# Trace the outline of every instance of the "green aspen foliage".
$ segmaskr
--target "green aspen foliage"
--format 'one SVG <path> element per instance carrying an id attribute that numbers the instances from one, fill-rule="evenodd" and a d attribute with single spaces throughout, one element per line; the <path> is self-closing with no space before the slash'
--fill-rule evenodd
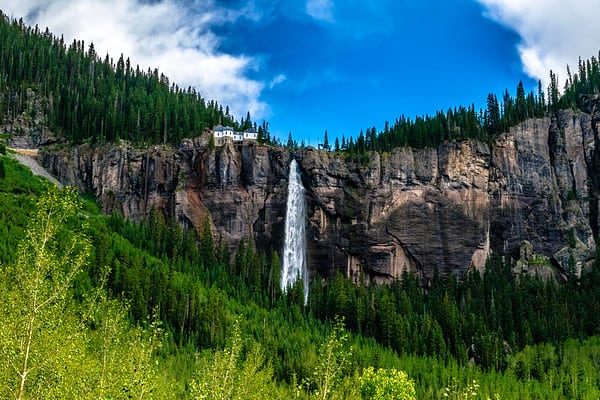
<path id="1" fill-rule="evenodd" d="M 64 225 L 68 218 L 73 216 L 82 209 L 76 191 L 71 188 L 60 190 L 51 186 L 46 194 L 40 198 L 32 215 L 23 239 L 19 245 L 16 264 L 3 267 L 2 295 L 0 299 L 0 322 L 2 326 L 1 345 L 2 380 L 0 391 L 4 391 L 0 397 L 20 399 L 38 398 L 51 392 L 49 386 L 71 391 L 72 377 L 68 370 L 77 363 L 79 357 L 77 348 L 83 345 L 79 323 L 70 312 L 69 291 L 71 284 L 86 262 L 90 249 L 90 241 L 83 233 L 66 231 Z"/>
<path id="2" fill-rule="evenodd" d="M 500 400 L 500 396 L 496 393 L 491 396 L 493 397 L 481 395 L 480 391 L 480 387 L 479 383 L 475 380 L 473 380 L 469 383 L 463 387 L 460 386 L 455 378 L 453 378 L 451 384 L 444 389 L 443 395 L 444 399 L 455 400 L 485 399 L 486 400 Z"/>
<path id="3" fill-rule="evenodd" d="M 46 194 L 40 197 L 32 214 L 23 239 L 18 247 L 16 263 L 2 266 L 0 286 L 0 398 L 13 399 L 101 398 L 168 398 L 168 386 L 158 374 L 154 356 L 161 343 L 163 333 L 158 320 L 153 320 L 144 326 L 132 327 L 128 320 L 126 307 L 116 300 L 108 300 L 102 286 L 96 290 L 93 299 L 83 304 L 76 303 L 72 296 L 72 285 L 89 260 L 91 241 L 80 226 L 74 229 L 69 227 L 82 211 L 82 205 L 74 188 L 59 189 L 50 186 Z"/>
<path id="4" fill-rule="evenodd" d="M 343 389 L 344 377 L 348 374 L 353 351 L 353 347 L 349 343 L 349 334 L 345 331 L 343 318 L 336 318 L 329 334 L 319 349 L 316 364 L 310 381 L 305 381 L 305 385 L 311 399 L 318 399 L 322 400 L 333 399 L 341 399 L 345 398 Z"/>
<path id="5" fill-rule="evenodd" d="M 198 400 L 202 399 L 211 400 L 260 400 L 272 397 L 271 393 L 272 387 L 272 367 L 266 362 L 264 353 L 258 344 L 255 345 L 245 353 L 240 331 L 239 321 L 235 322 L 229 344 L 225 349 L 216 351 L 212 356 L 202 358 L 198 361 L 197 372 L 190 385 L 190 393 L 191 399 Z"/>
<path id="6" fill-rule="evenodd" d="M 372 367 L 369 367 L 364 370 L 360 380 L 360 388 L 362 399 L 367 400 L 416 400 L 416 394 L 414 382 L 408 378 L 407 374 L 403 371 L 398 371 L 394 368 L 388 369 L 381 369 L 376 370 Z"/>

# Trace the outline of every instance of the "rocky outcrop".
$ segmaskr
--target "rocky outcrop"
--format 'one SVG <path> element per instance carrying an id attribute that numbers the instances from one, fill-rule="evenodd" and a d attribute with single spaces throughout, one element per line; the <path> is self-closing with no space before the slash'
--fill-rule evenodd
<path id="1" fill-rule="evenodd" d="M 282 248 L 283 217 L 287 192 L 287 170 L 291 156 L 288 151 L 260 146 L 238 146 L 231 144 L 209 151 L 205 142 L 198 139 L 184 141 L 177 150 L 164 145 L 141 148 L 122 142 L 118 145 L 95 146 L 83 145 L 73 148 L 61 147 L 47 148 L 40 152 L 41 163 L 62 182 L 77 186 L 80 190 L 94 193 L 105 212 L 118 212 L 131 219 L 145 218 L 153 208 L 160 209 L 189 227 L 198 227 L 206 216 L 210 217 L 217 240 L 223 240 L 235 250 L 240 239 L 254 236 L 255 241 L 267 249 L 272 243 L 274 248 Z"/>
<path id="2" fill-rule="evenodd" d="M 485 249 L 489 219 L 488 176 L 489 152 L 486 146 L 476 141 L 448 142 L 437 149 L 414 150 L 409 148 L 398 149 L 388 154 L 373 154 L 367 166 L 344 162 L 343 156 L 311 150 L 304 153 L 301 163 L 306 172 L 307 187 L 311 197 L 309 204 L 309 219 L 314 238 L 310 241 L 309 254 L 313 255 L 319 270 L 346 270 L 350 275 L 359 276 L 362 272 L 381 280 L 399 277 L 404 271 L 418 273 L 425 277 L 431 277 L 435 265 L 444 273 L 460 273 L 469 267 L 474 258 L 480 262 L 476 249 Z"/>
<path id="3" fill-rule="evenodd" d="M 400 148 L 384 154 L 373 153 L 365 164 L 350 160 L 344 155 L 308 148 L 297 151 L 254 145 L 228 145 L 212 150 L 200 139 L 184 141 L 178 149 L 162 146 L 136 148 L 124 142 L 116 146 L 64 148 L 46 148 L 41 160 L 60 180 L 94 193 L 106 212 L 118 211 L 131 218 L 143 218 L 153 206 L 162 209 L 185 224 L 198 227 L 204 217 L 210 216 L 215 236 L 236 248 L 238 240 L 252 236 L 260 248 L 281 250 L 289 164 L 292 156 L 298 160 L 306 193 L 309 268 L 324 275 L 340 271 L 359 281 L 366 277 L 375 282 L 383 282 L 400 277 L 405 272 L 417 274 L 426 281 L 436 268 L 443 274 L 460 274 L 470 268 L 483 268 L 491 250 L 519 258 L 521 243 L 525 240 L 555 268 L 564 269 L 574 262 L 580 270 L 592 260 L 598 231 L 598 196 L 600 185 L 600 141 L 597 128 L 599 117 L 595 103 L 591 102 L 589 113 L 563 112 L 557 118 L 531 119 L 500 135 L 490 144 L 472 140 L 446 142 L 435 149 Z"/>
<path id="4" fill-rule="evenodd" d="M 532 245 L 529 241 L 525 240 L 521 243 L 520 252 L 519 250 L 520 256 L 514 265 L 512 270 L 514 275 L 518 277 L 528 276 L 533 277 L 538 277 L 545 281 L 552 280 L 556 281 L 558 278 L 562 279 L 566 278 L 565 274 L 555 268 L 549 257 L 543 255 L 539 255 L 535 253 Z"/>
<path id="5" fill-rule="evenodd" d="M 517 258 L 520 243 L 527 239 L 541 255 L 549 256 L 554 264 L 566 268 L 568 259 L 572 255 L 580 268 L 589 263 L 593 256 L 597 226 L 597 203 L 593 199 L 597 198 L 598 189 L 591 183 L 600 170 L 595 169 L 591 160 L 599 150 L 595 144 L 597 133 L 592 115 L 572 112 L 562 112 L 558 118 L 527 121 L 496 140 L 491 168 L 494 174 L 490 191 L 493 209 L 491 217 L 491 247 Z"/>
<path id="6" fill-rule="evenodd" d="M 0 132 L 5 132 L 9 134 L 8 146 L 15 148 L 36 148 L 43 145 L 48 145 L 58 142 L 58 138 L 54 134 L 48 127 L 47 112 L 51 105 L 51 101 L 37 94 L 35 90 L 31 88 L 23 89 L 0 94 L 6 96 L 6 111 L 3 119 L 0 118 Z"/>

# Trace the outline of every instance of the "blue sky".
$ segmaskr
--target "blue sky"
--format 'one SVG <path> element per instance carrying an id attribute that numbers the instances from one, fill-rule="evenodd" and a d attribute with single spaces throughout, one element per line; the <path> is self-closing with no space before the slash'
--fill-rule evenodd
<path id="1" fill-rule="evenodd" d="M 594 16 L 600 15 L 600 3 L 596 0 L 449 0 L 382 0 L 378 1 L 338 0 L 257 0 L 251 1 L 221 0 L 3 0 L 0 7 L 5 13 L 64 35 L 67 40 L 77 38 L 93 43 L 100 54 L 108 52 L 116 59 L 122 52 L 142 68 L 157 67 L 181 87 L 194 86 L 206 97 L 228 105 L 235 115 L 241 117 L 249 110 L 255 121 L 268 120 L 273 133 L 285 142 L 290 131 L 296 140 L 315 145 L 328 129 L 329 138 L 355 136 L 363 129 L 374 126 L 381 129 L 386 120 L 392 122 L 401 115 L 412 117 L 460 105 L 483 106 L 488 93 L 502 94 L 507 87 L 512 94 L 520 80 L 529 91 L 535 89 L 538 79 L 546 80 L 551 68 L 564 78 L 566 63 L 576 66 L 578 56 L 589 58 L 600 50 L 600 28 Z"/>

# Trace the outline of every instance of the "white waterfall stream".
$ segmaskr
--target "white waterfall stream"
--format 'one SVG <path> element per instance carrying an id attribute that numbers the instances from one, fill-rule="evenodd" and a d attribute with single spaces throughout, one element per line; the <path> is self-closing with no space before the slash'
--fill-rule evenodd
<path id="1" fill-rule="evenodd" d="M 288 189 L 288 195 L 286 208 L 285 231 L 285 237 L 282 269 L 281 274 L 281 287 L 284 292 L 295 284 L 298 279 L 302 279 L 304 286 L 304 304 L 307 304 L 309 289 L 309 281 L 306 256 L 306 234 L 305 225 L 306 207 L 304 195 L 304 188 L 302 184 L 301 179 L 296 160 L 292 160 L 290 167 Z"/>

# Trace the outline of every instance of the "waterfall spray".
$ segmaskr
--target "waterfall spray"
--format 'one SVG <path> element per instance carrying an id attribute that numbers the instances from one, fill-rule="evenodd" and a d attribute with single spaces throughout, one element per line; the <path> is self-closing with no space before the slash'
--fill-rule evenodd
<path id="1" fill-rule="evenodd" d="M 290 167 L 288 189 L 288 195 L 286 208 L 285 231 L 285 236 L 281 282 L 282 291 L 286 292 L 289 287 L 292 287 L 299 278 L 303 279 L 304 287 L 304 304 L 307 304 L 309 289 L 309 281 L 306 256 L 306 246 L 305 223 L 306 207 L 304 195 L 304 188 L 302 184 L 301 179 L 296 160 L 292 160 Z"/>

